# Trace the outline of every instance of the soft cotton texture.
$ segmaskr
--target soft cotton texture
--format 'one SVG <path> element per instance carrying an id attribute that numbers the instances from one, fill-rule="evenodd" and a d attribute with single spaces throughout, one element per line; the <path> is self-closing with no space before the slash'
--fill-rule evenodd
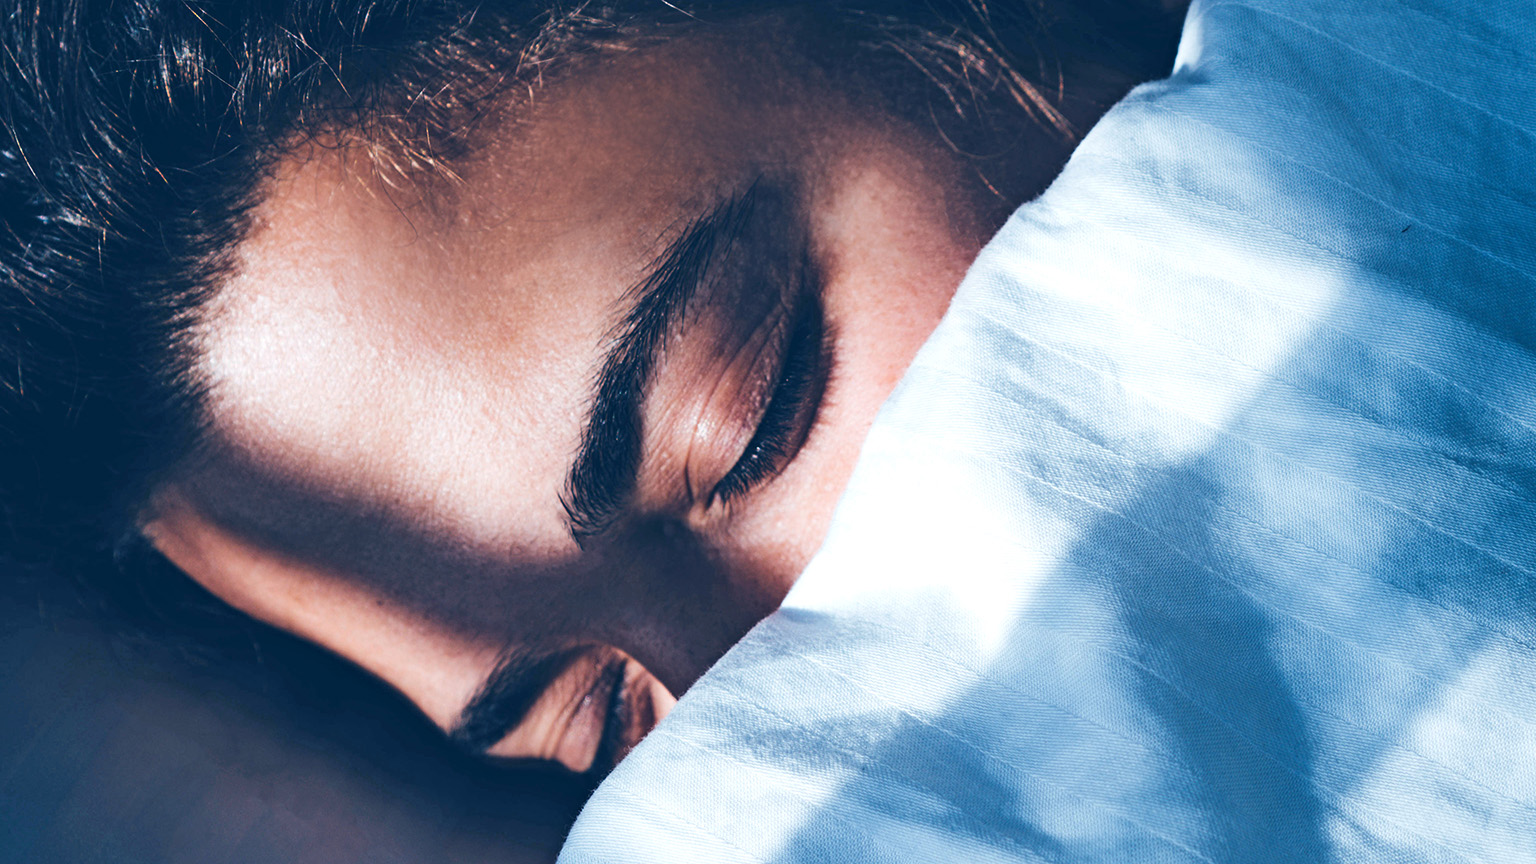
<path id="1" fill-rule="evenodd" d="M 1141 87 L 1105 116 L 1043 198 L 1022 207 L 976 262 L 950 311 L 875 424 L 826 544 L 783 605 L 712 669 L 594 796 L 570 837 L 561 862 L 1381 862 L 1536 862 L 1536 176 L 1536 3 L 1450 0 L 1195 0 L 1171 79 Z"/>

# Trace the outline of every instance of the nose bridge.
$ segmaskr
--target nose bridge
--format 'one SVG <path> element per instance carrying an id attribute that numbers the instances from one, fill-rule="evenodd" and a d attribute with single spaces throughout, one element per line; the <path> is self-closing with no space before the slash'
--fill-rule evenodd
<path id="1" fill-rule="evenodd" d="M 433 723 L 447 731 L 455 725 L 465 704 L 471 699 L 496 664 L 500 649 L 491 642 L 446 630 L 427 619 L 371 596 L 339 598 L 333 603 L 310 603 L 313 616 L 309 621 L 294 620 L 289 629 L 346 658 L 387 683 L 413 702 Z"/>
<path id="2" fill-rule="evenodd" d="M 688 532 L 672 529 L 635 530 L 605 549 L 591 578 L 608 588 L 595 592 L 604 599 L 590 610 L 598 638 L 635 658 L 671 691 L 679 696 L 755 624 L 775 609 L 782 598 L 779 582 L 741 556 L 724 556 L 706 547 Z"/>
<path id="3" fill-rule="evenodd" d="M 627 529 L 593 549 L 563 558 L 513 561 L 490 554 L 469 555 L 459 546 L 399 532 L 328 530 L 329 554 L 315 554 L 320 542 L 286 548 L 249 537 L 202 515 L 196 508 L 168 503 L 149 531 L 156 546 L 193 579 L 244 613 L 319 645 L 365 669 L 402 693 L 438 726 L 450 730 L 512 644 L 541 651 L 605 643 L 630 655 L 675 694 L 681 693 L 782 598 L 777 581 L 751 563 L 751 556 L 722 554 L 679 527 Z M 343 568 L 330 559 L 344 555 L 355 566 Z M 376 538 L 371 549 L 360 548 L 368 537 Z"/>
<path id="4" fill-rule="evenodd" d="M 403 694 L 431 721 L 446 731 L 454 726 L 464 705 L 470 700 L 496 662 L 500 649 L 487 641 L 448 631 L 409 609 L 402 608 L 347 582 L 310 583 L 299 593 L 288 593 L 293 605 L 283 610 L 258 607 L 245 610 L 266 621 L 277 617 L 282 628 L 323 647 L 361 667 Z"/>
<path id="5" fill-rule="evenodd" d="M 387 598 L 381 591 L 357 580 L 340 577 L 322 567 L 265 548 L 207 520 L 190 509 L 171 505 L 145 530 L 157 549 L 188 576 L 235 608 L 259 620 L 314 643 L 358 665 L 401 692 L 433 722 L 446 729 L 456 721 L 460 710 L 498 659 L 498 646 L 492 641 L 450 629 L 431 618 Z"/>

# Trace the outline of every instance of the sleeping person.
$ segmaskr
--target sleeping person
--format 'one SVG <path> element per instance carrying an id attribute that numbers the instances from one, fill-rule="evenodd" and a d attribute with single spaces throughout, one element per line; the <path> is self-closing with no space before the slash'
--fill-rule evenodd
<path id="1" fill-rule="evenodd" d="M 824 543 L 779 607 L 726 654 L 591 797 L 562 851 L 562 862 L 696 862 L 1509 862 L 1536 862 L 1536 73 L 1536 4 L 1406 0 L 1194 0 L 1169 77 L 1136 88 L 1099 121 L 1046 192 L 1018 209 L 977 258 L 940 322 L 873 423 Z"/>
<path id="2" fill-rule="evenodd" d="M 390 683 L 471 751 L 606 772 L 564 849 L 565 861 L 1530 861 L 1536 845 L 1536 345 L 1531 302 L 1536 275 L 1536 6 L 1424 0 L 1195 0 L 1177 37 L 1161 4 L 1061 3 L 646 4 L 597 7 L 299 6 L 272 18 L 239 5 L 10 17 L 5 273 L 11 313 L 5 509 L 19 547 L 70 552 L 81 571 L 143 575 L 149 550 L 236 609 L 333 650 Z"/>
<path id="3" fill-rule="evenodd" d="M 394 686 L 454 739 L 473 751 L 602 773 L 630 749 L 717 657 L 778 604 L 818 544 L 875 411 L 940 318 L 968 264 L 1004 217 L 1057 173 L 1077 134 L 1136 82 L 1157 76 L 1170 61 L 1178 19 L 1160 6 L 1125 0 L 989 7 L 979 3 L 631 3 L 607 5 L 430 2 L 21 6 L 7 18 L 4 286 L 7 310 L 4 504 L 15 555 L 46 558 L 132 600 L 158 555 L 235 610 L 324 646 Z"/>

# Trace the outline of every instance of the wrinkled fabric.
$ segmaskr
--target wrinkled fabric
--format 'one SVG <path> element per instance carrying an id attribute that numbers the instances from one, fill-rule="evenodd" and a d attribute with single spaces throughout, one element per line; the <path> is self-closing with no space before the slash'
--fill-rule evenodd
<path id="1" fill-rule="evenodd" d="M 974 264 L 951 308 L 875 424 L 825 545 L 782 606 L 730 652 L 596 792 L 569 838 L 561 862 L 1536 862 L 1536 150 L 1536 3 L 1451 0 L 1195 0 L 1171 78 L 1136 89 L 1093 130 L 1045 196 L 1022 207 Z"/>

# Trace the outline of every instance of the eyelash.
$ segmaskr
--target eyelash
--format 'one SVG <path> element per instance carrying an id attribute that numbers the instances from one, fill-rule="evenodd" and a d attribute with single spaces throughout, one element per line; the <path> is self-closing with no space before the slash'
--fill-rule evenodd
<path id="1" fill-rule="evenodd" d="M 711 491 L 709 505 L 730 504 L 782 470 L 798 444 L 803 443 L 802 427 L 806 434 L 815 422 L 829 362 L 829 349 L 821 306 L 816 290 L 805 288 L 793 314 L 796 318 L 786 343 L 783 365 L 778 380 L 757 428 L 738 461 Z M 810 405 L 811 417 L 801 420 L 812 400 L 817 404 Z"/>
<path id="2" fill-rule="evenodd" d="M 604 775 L 614 767 L 622 754 L 630 719 L 628 662 L 620 661 L 605 670 L 600 679 L 606 687 L 606 703 L 601 734 L 589 773 Z"/>

